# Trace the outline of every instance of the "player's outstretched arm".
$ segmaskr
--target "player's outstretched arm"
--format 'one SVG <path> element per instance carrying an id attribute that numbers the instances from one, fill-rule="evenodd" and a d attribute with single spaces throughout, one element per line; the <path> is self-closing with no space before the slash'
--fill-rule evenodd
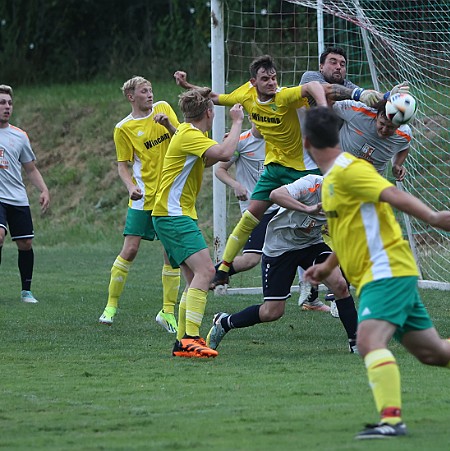
<path id="1" fill-rule="evenodd" d="M 383 99 L 383 94 L 375 90 L 367 90 L 362 88 L 358 88 L 352 89 L 339 84 L 323 84 L 326 94 L 327 99 L 331 104 L 336 101 L 347 100 L 351 100 L 360 101 L 365 104 L 369 106 L 373 106 L 379 101 Z"/>
<path id="2" fill-rule="evenodd" d="M 301 96 L 306 97 L 311 96 L 315 101 L 317 106 L 323 106 L 328 107 L 327 99 L 325 94 L 324 85 L 316 81 L 311 81 L 301 86 Z"/>
<path id="3" fill-rule="evenodd" d="M 191 83 L 187 81 L 187 73 L 183 71 L 177 71 L 174 73 L 174 77 L 177 84 L 183 88 L 188 90 L 192 89 L 196 89 L 200 88 L 200 87 Z M 219 96 L 218 94 L 211 91 L 209 95 L 214 104 L 219 104 L 218 101 Z"/>
<path id="4" fill-rule="evenodd" d="M 272 191 L 270 195 L 270 200 L 280 206 L 288 209 L 306 213 L 311 214 L 317 214 L 321 212 L 322 205 L 321 202 L 313 205 L 308 205 L 304 204 L 298 200 L 293 197 L 285 186 L 282 186 Z"/>
<path id="5" fill-rule="evenodd" d="M 397 209 L 431 225 L 446 231 L 450 231 L 450 211 L 435 211 L 429 207 L 416 197 L 404 191 L 399 190 L 395 187 L 392 186 L 385 189 L 381 192 L 380 201 L 386 202 Z"/>
<path id="6" fill-rule="evenodd" d="M 204 154 L 205 162 L 205 166 L 210 166 L 219 161 L 229 161 L 233 154 L 238 144 L 244 118 L 244 112 L 242 104 L 235 104 L 230 110 L 229 114 L 232 121 L 232 125 L 230 131 L 221 144 L 216 144 L 210 147 Z"/>

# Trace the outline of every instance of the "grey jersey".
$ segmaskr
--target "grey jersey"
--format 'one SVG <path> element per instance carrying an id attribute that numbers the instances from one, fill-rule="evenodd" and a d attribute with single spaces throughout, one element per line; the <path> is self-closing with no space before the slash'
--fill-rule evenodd
<path id="1" fill-rule="evenodd" d="M 300 85 L 306 84 L 307 83 L 311 81 L 317 81 L 321 83 L 322 84 L 327 83 L 325 79 L 324 78 L 322 73 L 318 71 L 308 71 L 303 74 L 301 78 Z M 360 87 L 356 85 L 350 81 L 344 78 L 343 85 L 344 86 L 353 89 L 358 88 Z"/>
<path id="2" fill-rule="evenodd" d="M 19 128 L 10 125 L 6 128 L 0 128 L 0 201 L 11 205 L 20 206 L 25 206 L 29 205 L 26 189 L 22 177 L 22 164 L 35 160 L 35 156 L 32 150 L 27 134 Z"/>
<path id="3" fill-rule="evenodd" d="M 342 118 L 344 122 L 340 130 L 340 144 L 343 151 L 348 152 L 373 164 L 376 169 L 381 175 L 385 175 L 385 171 L 388 163 L 394 155 L 401 151 L 408 149 L 411 141 L 411 128 L 407 125 L 403 125 L 398 128 L 392 136 L 385 138 L 380 138 L 377 133 L 376 126 L 376 119 L 377 113 L 375 109 L 368 107 L 364 103 L 348 100 L 336 102 L 333 107 L 338 116 Z"/>
<path id="4" fill-rule="evenodd" d="M 247 190 L 247 195 L 249 200 L 256 184 L 264 170 L 265 150 L 265 140 L 262 138 L 257 138 L 252 134 L 251 129 L 241 133 L 237 148 L 229 162 L 235 162 L 236 168 L 236 180 L 244 186 Z M 242 214 L 248 207 L 250 200 L 245 201 L 239 201 L 240 207 Z M 266 214 L 270 213 L 279 207 L 273 204 L 266 212 Z"/>
<path id="5" fill-rule="evenodd" d="M 276 257 L 281 255 L 286 252 L 305 248 L 323 242 L 321 230 L 322 226 L 326 223 L 326 219 L 324 215 L 310 215 L 301 212 L 280 208 L 280 210 L 269 223 L 267 227 L 265 240 L 263 249 L 263 253 L 270 257 Z M 321 192 L 323 177 L 318 175 L 307 175 L 290 184 L 284 186 L 292 197 L 309 206 L 317 204 L 321 201 Z"/>

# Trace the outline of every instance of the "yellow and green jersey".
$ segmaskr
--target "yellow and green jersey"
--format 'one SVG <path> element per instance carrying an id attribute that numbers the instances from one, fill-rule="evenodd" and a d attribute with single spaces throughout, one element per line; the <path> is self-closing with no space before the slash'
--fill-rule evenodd
<path id="1" fill-rule="evenodd" d="M 118 162 L 132 162 L 132 174 L 133 182 L 142 190 L 143 198 L 137 201 L 129 200 L 129 207 L 138 210 L 152 210 L 154 205 L 156 192 L 159 184 L 164 157 L 167 151 L 171 138 L 170 134 L 164 126 L 154 122 L 155 115 L 161 113 L 167 115 L 173 126 L 177 128 L 179 124 L 176 114 L 167 102 L 161 101 L 154 103 L 151 114 L 143 118 L 134 119 L 131 113 L 117 124 L 114 131 L 114 139 Z"/>
<path id="2" fill-rule="evenodd" d="M 389 204 L 379 201 L 381 191 L 393 185 L 378 174 L 373 165 L 344 151 L 336 160 L 333 166 L 325 175 L 322 191 L 322 204 L 327 216 L 328 227 L 334 248 L 345 275 L 356 288 L 358 295 L 364 285 L 372 281 L 387 278 L 407 276 L 418 276 L 418 271 L 408 242 L 403 239 L 401 229 Z"/>
<path id="3" fill-rule="evenodd" d="M 266 141 L 266 153 L 265 164 L 274 163 L 301 171 L 313 169 L 317 169 L 317 165 L 313 161 L 308 154 L 303 152 L 302 139 L 298 109 L 309 105 L 306 98 L 301 97 L 301 86 L 289 88 L 279 88 L 275 95 L 267 102 L 262 102 L 258 99 L 256 89 L 249 81 L 229 94 L 219 94 L 219 104 L 232 107 L 236 102 L 242 104 L 250 116 L 255 125 Z"/>
<path id="4" fill-rule="evenodd" d="M 200 130 L 189 123 L 181 123 L 172 139 L 164 160 L 161 181 L 152 215 L 157 216 L 188 216 L 194 219 L 198 219 L 195 204 L 201 185 L 205 165 L 203 157 L 204 153 L 217 142 L 209 138 Z"/>

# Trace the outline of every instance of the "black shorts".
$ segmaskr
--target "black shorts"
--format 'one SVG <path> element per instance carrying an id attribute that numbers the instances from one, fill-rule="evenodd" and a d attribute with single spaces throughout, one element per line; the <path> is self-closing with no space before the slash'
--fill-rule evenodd
<path id="1" fill-rule="evenodd" d="M 267 226 L 269 222 L 275 215 L 278 211 L 278 209 L 271 213 L 265 214 L 258 225 L 253 230 L 247 241 L 244 246 L 242 253 L 251 253 L 262 254 L 262 250 L 264 243 Z"/>
<path id="2" fill-rule="evenodd" d="M 264 301 L 274 301 L 285 300 L 290 297 L 290 290 L 295 278 L 298 266 L 301 266 L 305 270 L 314 264 L 324 261 L 332 251 L 325 243 L 319 243 L 303 249 L 290 251 L 276 257 L 269 257 L 263 254 L 261 267 L 262 271 L 263 291 Z"/>
<path id="3" fill-rule="evenodd" d="M 16 206 L 0 202 L 0 227 L 10 232 L 12 241 L 24 239 L 34 238 L 34 232 L 31 212 L 29 206 Z"/>

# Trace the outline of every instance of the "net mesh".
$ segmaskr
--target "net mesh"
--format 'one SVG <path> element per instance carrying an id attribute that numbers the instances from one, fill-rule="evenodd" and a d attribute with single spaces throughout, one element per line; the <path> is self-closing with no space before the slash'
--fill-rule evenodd
<path id="1" fill-rule="evenodd" d="M 408 173 L 402 187 L 438 210 L 447 209 L 450 204 L 449 168 L 450 164 L 450 138 L 449 133 L 450 111 L 450 32 L 450 9 L 446 1 L 323 1 L 227 0 L 224 15 L 225 22 L 226 80 L 228 92 L 248 79 L 248 67 L 253 58 L 262 54 L 270 54 L 276 59 L 280 85 L 287 86 L 297 85 L 304 70 L 318 70 L 319 47 L 342 46 L 348 54 L 347 78 L 360 86 L 385 91 L 404 79 L 410 81 L 412 94 L 418 99 L 419 109 L 415 120 L 410 124 L 413 130 L 413 139 L 406 165 Z M 450 283 L 450 235 L 411 218 L 411 233 L 423 279 Z M 231 193 L 228 197 L 229 228 L 234 226 L 240 214 Z M 323 42 L 319 43 L 317 27 L 323 21 Z M 400 213 L 398 218 L 406 234 L 406 225 Z M 322 21 L 317 15 L 318 8 L 324 12 Z M 372 58 L 373 66 L 369 67 L 368 56 Z M 371 70 L 376 72 L 376 79 L 371 78 Z"/>

